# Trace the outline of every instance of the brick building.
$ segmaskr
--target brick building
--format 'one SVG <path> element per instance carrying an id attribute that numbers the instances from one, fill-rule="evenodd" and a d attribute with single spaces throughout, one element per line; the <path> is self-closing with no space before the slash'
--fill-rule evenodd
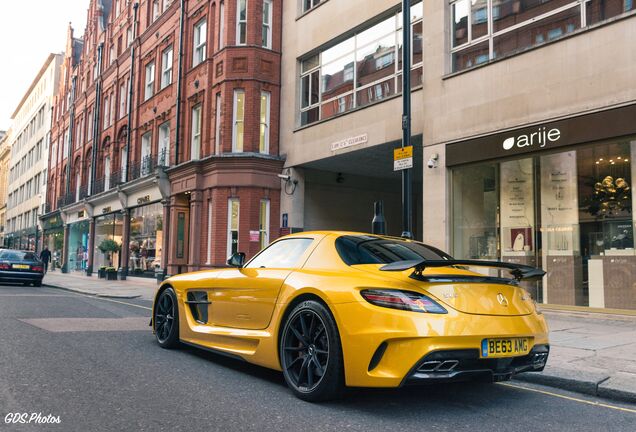
<path id="1" fill-rule="evenodd" d="M 90 0 L 86 30 L 82 39 L 75 38 L 70 27 L 60 86 L 53 113 L 47 213 L 42 218 L 45 243 L 59 255 L 64 271 L 91 271 L 103 266 L 120 268 L 129 275 L 154 276 L 155 272 L 176 273 L 224 265 L 228 255 L 239 248 L 250 256 L 278 235 L 281 160 L 278 155 L 281 1 L 264 0 L 180 0 L 143 0 L 138 3 L 124 1 Z"/>

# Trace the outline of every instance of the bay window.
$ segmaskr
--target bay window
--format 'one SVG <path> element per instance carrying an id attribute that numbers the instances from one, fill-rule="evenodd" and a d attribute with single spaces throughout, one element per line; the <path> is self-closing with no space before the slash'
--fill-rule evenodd
<path id="1" fill-rule="evenodd" d="M 241 89 L 234 90 L 233 107 L 233 125 L 232 148 L 232 152 L 243 152 L 244 146 L 244 123 L 245 101 L 245 92 Z"/>

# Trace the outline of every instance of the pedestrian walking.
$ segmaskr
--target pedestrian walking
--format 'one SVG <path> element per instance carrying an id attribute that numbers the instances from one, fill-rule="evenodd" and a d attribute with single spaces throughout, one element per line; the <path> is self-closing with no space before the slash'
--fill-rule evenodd
<path id="1" fill-rule="evenodd" d="M 51 259 L 51 254 L 47 246 L 45 246 L 43 250 L 42 250 L 40 254 L 40 258 L 42 261 L 44 265 L 44 270 L 46 274 L 48 271 L 48 264 Z"/>

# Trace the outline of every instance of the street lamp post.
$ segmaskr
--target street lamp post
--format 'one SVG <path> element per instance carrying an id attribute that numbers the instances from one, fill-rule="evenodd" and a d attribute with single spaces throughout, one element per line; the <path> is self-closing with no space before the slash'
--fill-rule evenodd
<path id="1" fill-rule="evenodd" d="M 411 60 L 410 56 L 411 48 L 410 23 L 410 0 L 402 0 L 402 16 L 403 20 L 402 27 L 403 38 L 402 51 L 402 93 L 403 104 L 402 127 L 403 133 L 402 144 L 402 148 L 410 146 L 411 138 L 411 97 L 410 78 Z M 411 168 L 402 170 L 402 198 L 403 228 L 401 236 L 409 239 L 413 239 L 412 226 L 412 191 Z"/>

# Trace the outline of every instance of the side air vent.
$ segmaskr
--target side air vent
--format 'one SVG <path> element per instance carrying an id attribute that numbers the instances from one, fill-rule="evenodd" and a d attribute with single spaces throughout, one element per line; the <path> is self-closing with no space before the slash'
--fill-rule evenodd
<path id="1" fill-rule="evenodd" d="M 202 324 L 206 324 L 208 321 L 208 306 L 211 302 L 208 299 L 207 292 L 203 291 L 189 291 L 187 294 L 187 299 L 185 303 L 189 306 L 190 310 L 195 321 Z"/>

